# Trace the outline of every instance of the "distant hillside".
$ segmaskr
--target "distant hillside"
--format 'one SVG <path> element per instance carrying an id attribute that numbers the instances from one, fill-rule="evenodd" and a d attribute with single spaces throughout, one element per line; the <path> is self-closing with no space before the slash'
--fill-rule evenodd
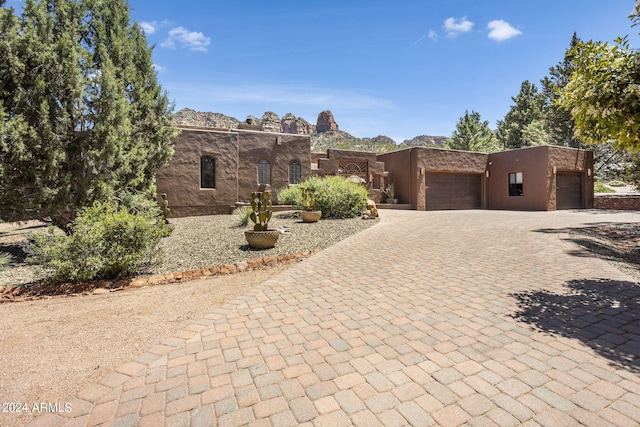
<path id="1" fill-rule="evenodd" d="M 315 126 L 305 120 L 288 113 L 280 119 L 274 112 L 265 112 L 260 119 L 250 116 L 242 122 L 235 118 L 218 113 L 206 112 L 199 112 L 189 109 L 182 109 L 175 114 L 174 121 L 177 125 L 207 127 L 227 129 L 237 128 L 242 124 L 249 124 L 266 131 L 311 135 L 311 152 L 323 152 L 330 148 L 334 148 L 383 153 L 409 147 L 424 146 L 435 146 L 442 147 L 448 137 L 423 135 L 404 141 L 398 145 L 390 137 L 382 135 L 370 138 L 358 138 L 344 131 L 341 131 L 330 110 L 323 111 L 319 115 Z"/>

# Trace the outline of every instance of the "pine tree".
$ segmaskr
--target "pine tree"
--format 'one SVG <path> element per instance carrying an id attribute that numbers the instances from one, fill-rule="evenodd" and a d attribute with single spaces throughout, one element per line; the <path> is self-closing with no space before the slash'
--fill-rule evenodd
<path id="1" fill-rule="evenodd" d="M 102 1 L 98 0 L 26 0 L 22 16 L 16 17 L 13 10 L 2 7 L 0 25 L 2 25 L 0 79 L 0 165 L 0 217 L 7 220 L 50 217 L 55 224 L 65 227 L 79 209 L 110 198 L 120 191 L 137 191 L 152 197 L 155 190 L 154 168 L 166 164 L 172 154 L 171 142 L 177 131 L 171 122 L 171 107 L 157 80 L 151 59 L 151 51 L 139 26 L 130 23 L 127 0 Z"/>
<path id="2" fill-rule="evenodd" d="M 542 98 L 538 92 L 536 85 L 525 80 L 521 85 L 521 89 L 517 97 L 511 98 L 514 102 L 504 119 L 498 122 L 496 134 L 499 141 L 503 148 L 508 149 L 519 148 L 527 146 L 523 138 L 523 130 L 534 121 L 542 119 Z"/>
<path id="3" fill-rule="evenodd" d="M 494 152 L 499 150 L 498 142 L 494 133 L 488 126 L 488 121 L 481 121 L 480 114 L 474 111 L 471 112 L 465 111 L 465 115 L 460 118 L 450 139 L 446 140 L 445 147 L 449 149 L 454 149 L 470 151 L 489 152 Z"/>

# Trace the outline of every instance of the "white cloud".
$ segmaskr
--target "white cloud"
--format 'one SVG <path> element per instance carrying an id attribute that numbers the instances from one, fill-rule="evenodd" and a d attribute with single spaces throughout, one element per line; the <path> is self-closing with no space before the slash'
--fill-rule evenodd
<path id="1" fill-rule="evenodd" d="M 157 72 L 161 72 L 166 70 L 167 68 L 164 66 L 154 63 L 152 66 L 155 71 Z"/>
<path id="2" fill-rule="evenodd" d="M 510 24 L 503 20 L 493 20 L 488 23 L 488 27 L 490 31 L 488 37 L 499 42 L 515 37 L 522 34 L 521 31 L 511 26 Z"/>
<path id="3" fill-rule="evenodd" d="M 445 30 L 448 37 L 454 37 L 461 33 L 465 33 L 471 31 L 474 25 L 474 23 L 466 19 L 466 16 L 457 21 L 453 18 L 449 18 L 445 20 L 443 26 Z"/>
<path id="4" fill-rule="evenodd" d="M 159 46 L 172 49 L 175 49 L 177 44 L 182 48 L 199 51 L 207 51 L 207 46 L 211 43 L 211 39 L 200 32 L 191 31 L 183 27 L 175 27 L 169 31 L 168 37 Z"/>
<path id="5" fill-rule="evenodd" d="M 138 23 L 140 24 L 139 25 L 146 35 L 154 34 L 158 27 L 158 23 L 155 21 L 150 22 L 142 21 Z"/>
<path id="6" fill-rule="evenodd" d="M 437 31 L 430 29 L 428 33 L 428 37 L 433 40 L 436 40 L 438 37 Z"/>

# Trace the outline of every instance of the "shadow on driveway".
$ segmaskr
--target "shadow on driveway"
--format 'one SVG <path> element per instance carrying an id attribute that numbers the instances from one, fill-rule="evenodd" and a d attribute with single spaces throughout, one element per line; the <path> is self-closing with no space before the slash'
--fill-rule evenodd
<path id="1" fill-rule="evenodd" d="M 632 282 L 600 279 L 567 281 L 567 291 L 563 294 L 557 294 L 542 290 L 512 294 L 518 301 L 519 310 L 512 315 L 517 320 L 527 322 L 538 330 L 580 340 L 599 354 L 608 359 L 615 365 L 636 373 L 640 372 L 640 285 Z"/>

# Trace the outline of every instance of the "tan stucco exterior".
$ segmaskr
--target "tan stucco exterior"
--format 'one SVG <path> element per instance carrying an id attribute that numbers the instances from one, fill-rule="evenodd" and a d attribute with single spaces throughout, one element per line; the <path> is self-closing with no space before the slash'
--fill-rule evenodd
<path id="1" fill-rule="evenodd" d="M 277 189 L 289 185 L 289 163 L 294 160 L 300 163 L 301 180 L 310 176 L 310 139 L 308 135 L 300 135 L 273 133 L 241 129 L 233 130 L 186 127 L 182 127 L 180 135 L 174 141 L 175 153 L 167 167 L 159 168 L 156 173 L 157 192 L 167 194 L 172 215 L 176 217 L 228 213 L 237 201 L 249 201 L 251 193 L 259 189 L 258 180 L 258 162 L 262 159 L 269 160 L 271 172 L 271 189 Z M 215 188 L 200 188 L 200 159 L 204 156 L 209 156 L 215 159 Z"/>
<path id="2" fill-rule="evenodd" d="M 290 165 L 292 161 L 299 163 L 301 181 L 312 175 L 357 175 L 368 189 L 371 198 L 378 203 L 386 200 L 383 190 L 388 184 L 393 183 L 398 203 L 419 210 L 469 208 L 527 210 L 554 210 L 559 208 L 558 195 L 562 188 L 563 206 L 581 204 L 573 207 L 591 208 L 593 204 L 593 155 L 592 151 L 550 146 L 532 147 L 495 153 L 484 153 L 421 147 L 414 147 L 383 154 L 330 148 L 326 153 L 310 153 L 310 137 L 306 135 L 264 132 L 245 126 L 243 129 L 218 129 L 183 127 L 174 144 L 175 153 L 168 166 L 157 170 L 156 174 L 158 194 L 167 193 L 172 216 L 181 216 L 229 213 L 236 202 L 248 201 L 252 192 L 266 189 L 258 183 L 258 163 L 262 160 L 268 161 L 270 166 L 270 189 L 275 190 L 290 185 Z M 215 188 L 200 188 L 200 159 L 204 156 L 215 158 Z M 522 196 L 509 196 L 508 173 L 522 172 Z"/>

